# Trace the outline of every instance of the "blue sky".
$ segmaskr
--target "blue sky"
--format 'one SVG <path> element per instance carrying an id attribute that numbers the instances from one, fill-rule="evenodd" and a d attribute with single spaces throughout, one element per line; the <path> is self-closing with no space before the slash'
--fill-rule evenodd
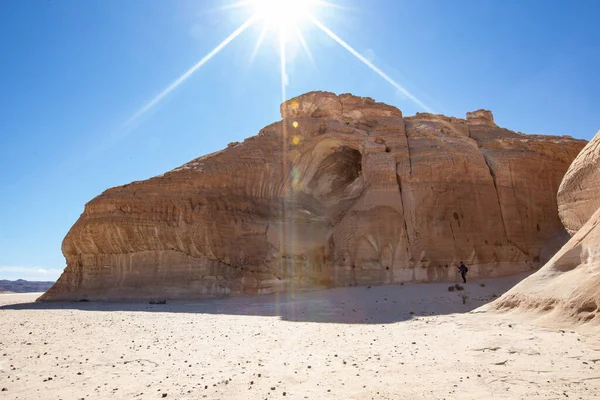
<path id="1" fill-rule="evenodd" d="M 199 156 L 256 134 L 262 127 L 279 119 L 281 96 L 280 61 L 275 33 L 268 33 L 252 64 L 250 55 L 262 29 L 260 23 L 249 28 L 134 123 L 122 127 L 139 110 L 249 18 L 249 9 L 214 11 L 231 0 L 181 1 L 61 0 L 29 2 L 18 0 L 0 1 L 0 236 L 0 279 L 56 279 L 66 264 L 60 250 L 62 239 L 83 210 L 84 204 L 107 188 L 160 174 Z M 522 132 L 568 135 L 589 140 L 600 127 L 600 32 L 597 28 L 600 1 L 485 0 L 335 0 L 346 9 L 322 8 L 317 14 L 320 21 L 435 112 L 461 117 L 468 111 L 481 108 L 493 109 L 497 124 Z M 407 116 L 423 110 L 308 21 L 300 25 L 316 65 L 312 64 L 297 40 L 287 43 L 288 98 L 314 89 L 368 96 L 399 107 Z"/>

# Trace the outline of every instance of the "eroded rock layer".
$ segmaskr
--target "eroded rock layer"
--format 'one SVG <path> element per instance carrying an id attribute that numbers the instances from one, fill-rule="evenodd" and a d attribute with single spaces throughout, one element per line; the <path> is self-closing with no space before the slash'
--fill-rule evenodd
<path id="1" fill-rule="evenodd" d="M 584 148 L 571 165 L 560 186 L 558 197 L 559 214 L 567 229 L 575 234 L 551 260 L 536 273 L 520 283 L 491 305 L 491 309 L 532 312 L 539 314 L 545 321 L 570 323 L 577 322 L 586 322 L 600 323 L 600 248 L 600 131 L 593 140 Z"/>
<path id="2" fill-rule="evenodd" d="M 594 139 L 588 143 L 575 159 L 564 177 L 559 188 L 558 197 L 559 215 L 566 229 L 572 234 L 578 231 L 591 217 L 600 206 L 600 130 Z"/>
<path id="3" fill-rule="evenodd" d="M 283 120 L 266 127 L 257 135 L 218 152 L 194 160 L 163 175 L 108 190 L 88 203 L 62 244 L 68 266 L 58 282 L 41 300 L 100 299 L 186 298 L 241 293 L 257 294 L 304 287 L 424 281 L 455 281 L 457 261 L 469 263 L 471 278 L 507 275 L 538 267 L 540 257 L 564 230 L 557 214 L 556 194 L 563 175 L 585 142 L 567 137 L 525 135 L 497 127 L 489 110 L 470 112 L 465 120 L 426 113 L 404 118 L 400 110 L 367 98 L 314 91 L 281 104 Z"/>

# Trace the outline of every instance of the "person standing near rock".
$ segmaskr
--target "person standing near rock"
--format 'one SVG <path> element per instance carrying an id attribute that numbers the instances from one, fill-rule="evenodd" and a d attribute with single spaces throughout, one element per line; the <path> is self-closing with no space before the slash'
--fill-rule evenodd
<path id="1" fill-rule="evenodd" d="M 466 283 L 466 275 L 468 271 L 468 267 L 461 261 L 459 266 L 458 269 L 459 270 L 464 283 Z"/>

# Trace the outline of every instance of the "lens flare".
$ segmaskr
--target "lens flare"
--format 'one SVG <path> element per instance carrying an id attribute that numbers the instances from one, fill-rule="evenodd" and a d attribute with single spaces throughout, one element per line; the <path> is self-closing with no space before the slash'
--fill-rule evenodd
<path id="1" fill-rule="evenodd" d="M 252 3 L 256 16 L 268 25 L 275 26 L 280 30 L 286 31 L 294 29 L 310 15 L 318 1 L 314 0 L 254 0 Z"/>
<path id="2" fill-rule="evenodd" d="M 115 136 L 115 141 L 126 134 L 125 130 L 129 128 L 141 117 L 153 108 L 169 94 L 188 79 L 193 74 L 254 23 L 259 22 L 263 24 L 260 35 L 253 49 L 251 57 L 251 64 L 268 33 L 273 32 L 279 41 L 281 86 L 282 102 L 287 100 L 286 87 L 290 81 L 287 73 L 286 42 L 294 36 L 298 39 L 311 63 L 316 67 L 312 54 L 301 30 L 301 23 L 310 22 L 354 56 L 406 97 L 421 108 L 429 112 L 433 112 L 428 106 L 363 56 L 337 35 L 316 17 L 317 8 L 323 6 L 343 9 L 343 7 L 324 0 L 245 0 L 222 7 L 222 10 L 243 8 L 250 10 L 252 16 L 211 51 L 142 107 L 123 124 Z"/>
<path id="3" fill-rule="evenodd" d="M 130 125 L 153 107 L 172 91 L 184 82 L 196 71 L 217 54 L 244 31 L 254 23 L 258 17 L 252 16 L 211 51 L 207 54 L 199 61 L 173 82 L 144 106 L 124 123 L 124 127 Z"/>
<path id="4" fill-rule="evenodd" d="M 357 51 L 313 16 L 310 16 L 311 21 L 326 34 L 368 67 L 413 102 L 428 112 L 433 113 L 432 109 L 426 105 L 414 95 L 405 88 L 396 82 L 370 61 L 363 56 Z"/>

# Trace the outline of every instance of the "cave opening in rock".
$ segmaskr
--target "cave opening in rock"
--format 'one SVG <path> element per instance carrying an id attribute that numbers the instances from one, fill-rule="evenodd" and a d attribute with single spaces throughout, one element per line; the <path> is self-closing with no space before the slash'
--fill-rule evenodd
<path id="1" fill-rule="evenodd" d="M 337 195 L 358 178 L 362 171 L 362 156 L 360 152 L 355 149 L 345 146 L 338 148 L 331 154 L 326 157 L 320 164 L 317 172 L 312 179 L 309 186 L 317 195 L 324 196 L 328 196 Z"/>

